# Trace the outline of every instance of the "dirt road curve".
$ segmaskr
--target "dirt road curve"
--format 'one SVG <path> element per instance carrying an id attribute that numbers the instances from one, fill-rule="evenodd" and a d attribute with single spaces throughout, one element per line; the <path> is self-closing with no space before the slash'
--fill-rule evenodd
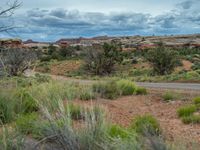
<path id="1" fill-rule="evenodd" d="M 165 89 L 174 89 L 187 90 L 191 90 L 200 91 L 200 84 L 198 83 L 194 84 L 196 83 L 156 83 L 140 82 L 136 82 L 137 85 L 140 86 L 148 88 Z M 50 75 L 53 79 L 58 80 L 66 80 L 68 81 L 77 82 L 85 84 L 91 84 L 99 81 L 94 80 L 90 80 L 78 79 L 70 78 L 62 76 L 54 75 Z M 26 76 L 30 76 L 34 75 L 35 72 L 28 71 L 26 75 Z M 47 73 L 46 75 L 48 75 Z"/>
<path id="2" fill-rule="evenodd" d="M 200 92 L 200 84 L 188 83 L 154 83 L 140 82 L 135 83 L 140 86 L 146 87 L 149 88 L 154 88 L 169 89 L 176 89 L 191 90 L 199 90 Z"/>
<path id="3" fill-rule="evenodd" d="M 140 82 L 136 82 L 137 85 L 140 86 L 148 88 L 152 88 L 165 89 L 172 89 L 189 90 L 195 90 L 200 91 L 200 84 L 188 83 L 156 83 Z M 79 82 L 85 84 L 89 84 L 94 83 L 99 81 L 92 80 L 88 80 L 76 79 L 70 78 L 59 76 L 52 75 L 53 80 L 54 79 L 61 80 L 66 80 L 70 81 Z"/>

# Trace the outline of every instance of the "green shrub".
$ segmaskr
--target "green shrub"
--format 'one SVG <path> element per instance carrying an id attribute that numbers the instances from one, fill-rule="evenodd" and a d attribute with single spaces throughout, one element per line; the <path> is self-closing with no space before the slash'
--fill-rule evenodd
<path id="1" fill-rule="evenodd" d="M 165 92 L 162 96 L 165 101 L 168 101 L 173 100 L 177 98 L 177 96 L 174 92 L 168 91 L 166 92 Z"/>
<path id="2" fill-rule="evenodd" d="M 130 127 L 132 128 L 130 129 L 134 129 L 137 133 L 145 135 L 146 134 L 160 134 L 161 131 L 160 126 L 158 122 L 153 116 L 149 115 L 146 115 L 142 116 L 137 116 L 132 122 Z"/>
<path id="3" fill-rule="evenodd" d="M 199 105 L 200 103 L 200 97 L 197 97 L 193 99 L 194 104 Z"/>
<path id="4" fill-rule="evenodd" d="M 79 84 L 72 83 L 68 82 L 62 82 L 50 81 L 52 82 L 47 82 L 33 87 L 31 91 L 31 95 L 33 95 L 36 100 L 41 102 L 50 99 L 48 100 L 54 101 L 55 99 L 68 100 L 72 100 L 78 97 L 80 92 L 79 91 L 80 89 Z"/>
<path id="5" fill-rule="evenodd" d="M 172 49 L 166 48 L 163 44 L 159 44 L 161 45 L 155 49 L 153 49 L 148 52 L 147 59 L 151 64 L 153 66 L 154 72 L 160 75 L 164 75 L 172 73 L 172 72 L 177 65 L 178 57 L 177 52 Z"/>
<path id="6" fill-rule="evenodd" d="M 147 93 L 147 89 L 143 87 L 137 87 L 136 90 L 136 95 L 146 95 Z"/>
<path id="7" fill-rule="evenodd" d="M 191 72 L 187 72 L 186 75 L 186 79 L 191 79 L 200 78 L 200 74 L 198 72 L 194 71 L 189 71 Z"/>
<path id="8" fill-rule="evenodd" d="M 105 83 L 99 82 L 94 84 L 93 83 L 92 89 L 93 87 L 93 91 L 99 93 L 103 93 L 105 90 Z"/>
<path id="9" fill-rule="evenodd" d="M 93 91 L 87 90 L 83 90 L 80 95 L 80 99 L 83 100 L 91 100 L 96 98 L 95 93 L 94 95 Z"/>
<path id="10" fill-rule="evenodd" d="M 195 105 L 187 105 L 189 106 L 184 106 L 180 108 L 179 108 L 177 112 L 179 117 L 184 117 L 192 115 L 197 109 Z"/>
<path id="11" fill-rule="evenodd" d="M 29 93 L 29 91 L 25 89 L 19 89 L 15 96 L 16 96 L 18 100 L 18 104 L 16 104 L 16 112 L 21 113 L 19 112 L 25 113 L 29 113 L 37 111 L 39 108 L 36 101 L 33 98 Z"/>
<path id="12" fill-rule="evenodd" d="M 119 92 L 116 84 L 114 81 L 110 81 L 112 82 L 107 82 L 109 83 L 105 84 L 105 86 L 104 89 L 105 87 L 103 94 L 102 92 L 103 95 L 102 96 L 103 98 L 114 99 L 118 97 L 119 96 Z"/>
<path id="13" fill-rule="evenodd" d="M 28 135 L 26 134 L 30 134 L 36 132 L 37 132 L 35 128 L 36 122 L 39 118 L 39 116 L 35 113 L 30 113 L 32 114 L 27 114 L 19 116 L 16 121 L 16 127 L 18 131 L 22 133 Z"/>
<path id="14" fill-rule="evenodd" d="M 99 93 L 102 98 L 113 99 L 117 98 L 120 94 L 119 90 L 118 89 L 117 85 L 115 81 L 108 81 L 110 82 L 102 83 L 98 83 L 93 85 L 93 91 Z"/>
<path id="15" fill-rule="evenodd" d="M 42 75 L 38 73 L 36 73 L 35 76 L 35 78 L 38 83 L 49 82 L 51 78 L 51 77 L 46 75 Z"/>
<path id="16" fill-rule="evenodd" d="M 83 117 L 83 116 L 81 112 L 81 107 L 78 105 L 76 105 L 72 103 L 68 103 L 65 107 L 66 111 L 70 114 L 71 118 L 76 120 L 84 118 Z"/>
<path id="17" fill-rule="evenodd" d="M 119 138 L 124 139 L 129 137 L 129 134 L 127 130 L 123 128 L 118 125 L 111 125 L 108 130 L 108 134 L 112 137 L 115 138 Z"/>
<path id="18" fill-rule="evenodd" d="M 117 87 L 119 90 L 121 95 L 130 95 L 134 94 L 135 90 L 136 90 L 136 86 L 132 81 L 126 80 L 120 80 L 116 82 L 117 86 Z"/>
<path id="19" fill-rule="evenodd" d="M 12 121 L 15 117 L 15 114 L 14 109 L 16 102 L 15 104 L 15 100 L 14 102 L 11 96 L 10 97 L 7 93 L 3 93 L 1 94 L 0 95 L 0 123 L 8 123 Z"/>
<path id="20" fill-rule="evenodd" d="M 181 118 L 183 123 L 187 124 L 192 123 L 197 124 L 195 123 L 200 123 L 200 116 L 198 115 L 191 115 L 189 116 L 185 116 Z"/>
<path id="21" fill-rule="evenodd" d="M 22 87 L 28 87 L 32 85 L 33 84 L 33 80 L 30 79 L 32 78 L 22 78 L 18 77 L 16 78 L 15 78 L 17 86 Z"/>
<path id="22" fill-rule="evenodd" d="M 91 47 L 94 49 L 88 49 L 86 53 L 85 59 L 85 63 L 84 67 L 86 71 L 96 75 L 107 75 L 112 73 L 115 69 L 115 64 L 117 64 L 121 62 L 122 60 L 120 54 L 120 49 L 118 45 L 111 43 L 113 44 L 104 43 L 103 46 L 99 46 L 93 47 L 95 46 Z"/>
<path id="23" fill-rule="evenodd" d="M 24 137 L 16 132 L 17 131 L 12 130 L 11 131 L 9 127 L 2 126 L 1 128 L 0 141 L 0 149 L 3 150 L 22 150 L 24 145 Z"/>
<path id="24" fill-rule="evenodd" d="M 194 62 L 194 63 L 191 68 L 193 69 L 191 70 L 199 70 L 200 68 L 200 62 Z"/>

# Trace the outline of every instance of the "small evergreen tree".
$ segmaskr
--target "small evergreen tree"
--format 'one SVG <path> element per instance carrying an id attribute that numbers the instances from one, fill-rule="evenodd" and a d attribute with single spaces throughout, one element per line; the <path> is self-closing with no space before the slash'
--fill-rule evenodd
<path id="1" fill-rule="evenodd" d="M 159 45 L 156 49 L 153 49 L 149 51 L 147 56 L 147 60 L 152 64 L 154 72 L 160 75 L 163 75 L 170 74 L 174 69 L 175 68 L 178 61 L 177 52 L 169 48 L 164 47 L 163 45 Z"/>
<path id="2" fill-rule="evenodd" d="M 114 44 L 110 44 L 106 43 L 102 46 L 94 46 L 95 49 L 89 49 L 86 53 L 85 62 L 85 66 L 86 70 L 90 72 L 91 73 L 98 75 L 103 75 L 112 73 L 114 69 L 115 64 L 120 62 L 121 60 L 120 53 L 120 49 Z"/>

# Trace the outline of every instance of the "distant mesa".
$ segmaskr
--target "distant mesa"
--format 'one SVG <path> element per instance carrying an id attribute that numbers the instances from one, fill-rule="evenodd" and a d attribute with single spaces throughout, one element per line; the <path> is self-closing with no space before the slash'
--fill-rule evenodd
<path id="1" fill-rule="evenodd" d="M 132 36 L 121 36 L 115 37 L 105 36 L 101 36 L 89 38 L 80 37 L 78 38 L 62 38 L 55 42 L 40 42 L 29 39 L 25 41 L 21 42 L 23 41 L 19 39 L 0 39 L 0 46 L 3 47 L 21 47 L 32 48 L 39 49 L 37 48 L 44 49 L 42 48 L 47 47 L 51 44 L 52 44 L 57 47 L 79 46 L 81 46 L 85 47 L 96 45 L 101 45 L 104 43 L 108 43 L 112 42 L 119 43 L 122 47 L 122 49 L 126 51 L 133 50 L 141 49 L 154 48 L 158 46 L 156 43 L 163 42 L 165 46 L 172 47 L 200 47 L 200 34 L 192 34 L 190 35 L 180 35 L 160 36 L 138 36 L 140 35 Z"/>
<path id="2" fill-rule="evenodd" d="M 36 41 L 31 40 L 33 39 L 29 39 L 23 42 L 25 44 L 36 43 L 40 43 Z"/>

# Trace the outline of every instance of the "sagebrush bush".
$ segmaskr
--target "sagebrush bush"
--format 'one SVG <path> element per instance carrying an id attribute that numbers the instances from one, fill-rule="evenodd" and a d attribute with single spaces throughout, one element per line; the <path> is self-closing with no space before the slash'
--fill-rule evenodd
<path id="1" fill-rule="evenodd" d="M 186 105 L 188 106 L 184 106 L 178 109 L 177 112 L 179 117 L 184 117 L 192 115 L 197 109 L 195 105 Z"/>
<path id="2" fill-rule="evenodd" d="M 138 95 L 146 95 L 147 93 L 147 89 L 143 87 L 137 87 L 135 92 L 137 96 Z"/>
<path id="3" fill-rule="evenodd" d="M 195 123 L 193 124 L 197 123 L 200 123 L 200 115 L 192 115 L 188 116 L 185 116 L 181 118 L 182 122 L 186 124 Z"/>
<path id="4" fill-rule="evenodd" d="M 149 115 L 146 115 L 142 116 L 137 116 L 132 122 L 130 128 L 135 130 L 137 133 L 145 135 L 146 134 L 154 134 L 152 135 L 156 134 L 156 135 L 160 134 L 161 131 L 160 126 L 158 122 L 153 116 Z"/>
<path id="5" fill-rule="evenodd" d="M 120 80 L 116 82 L 118 90 L 119 90 L 121 95 L 133 95 L 136 89 L 136 85 L 131 81 L 127 80 Z"/>

